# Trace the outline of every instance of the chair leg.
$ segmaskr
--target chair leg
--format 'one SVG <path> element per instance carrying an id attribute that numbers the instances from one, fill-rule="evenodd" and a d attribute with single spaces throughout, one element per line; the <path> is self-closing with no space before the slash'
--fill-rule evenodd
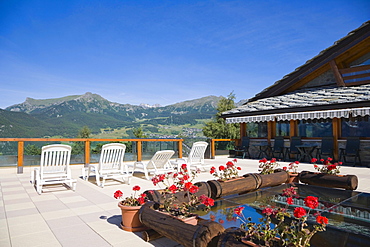
<path id="1" fill-rule="evenodd" d="M 101 188 L 104 188 L 106 178 L 103 176 L 102 181 L 100 185 Z"/>
<path id="2" fill-rule="evenodd" d="M 98 186 L 101 186 L 100 180 L 100 176 L 98 171 L 95 171 L 96 182 Z"/>
<path id="3" fill-rule="evenodd" d="M 150 180 L 148 172 L 146 168 L 144 166 L 144 173 L 147 180 Z"/>

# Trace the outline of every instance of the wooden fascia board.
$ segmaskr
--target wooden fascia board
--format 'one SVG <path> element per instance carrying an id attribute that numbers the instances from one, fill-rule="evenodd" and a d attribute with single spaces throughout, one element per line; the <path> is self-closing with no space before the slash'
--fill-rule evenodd
<path id="1" fill-rule="evenodd" d="M 299 70 L 294 72 L 285 79 L 283 79 L 277 84 L 273 85 L 268 89 L 264 92 L 262 91 L 259 95 L 252 98 L 254 100 L 279 95 L 288 91 L 290 87 L 310 74 L 317 70 L 323 66 L 327 65 L 330 61 L 335 59 L 342 54 L 354 47 L 361 42 L 369 38 L 370 34 L 370 25 L 368 25 L 362 30 L 358 31 L 358 33 L 353 34 L 344 39 L 339 41 L 340 44 L 330 48 L 321 55 L 320 55 L 311 62 L 307 64 L 301 66 Z"/>

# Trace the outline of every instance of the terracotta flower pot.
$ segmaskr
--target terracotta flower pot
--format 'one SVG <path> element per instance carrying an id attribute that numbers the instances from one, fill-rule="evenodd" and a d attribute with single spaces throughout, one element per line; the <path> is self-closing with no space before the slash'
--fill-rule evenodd
<path id="1" fill-rule="evenodd" d="M 133 232 L 137 232 L 147 230 L 148 228 L 140 222 L 139 217 L 139 211 L 141 207 L 142 206 L 126 206 L 119 202 L 118 205 L 120 208 L 122 213 L 122 217 L 121 228 L 126 231 Z"/>

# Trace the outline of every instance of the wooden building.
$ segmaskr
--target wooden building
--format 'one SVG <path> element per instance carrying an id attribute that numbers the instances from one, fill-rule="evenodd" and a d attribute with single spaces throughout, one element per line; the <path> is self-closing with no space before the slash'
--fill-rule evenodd
<path id="1" fill-rule="evenodd" d="M 361 140 L 361 156 L 363 165 L 370 165 L 370 123 L 369 119 L 370 111 L 370 21 L 367 21 L 358 28 L 352 31 L 346 36 L 333 44 L 283 78 L 253 97 L 241 106 L 223 113 L 222 117 L 226 119 L 226 123 L 240 123 L 240 130 L 241 136 L 250 136 L 254 141 L 266 139 L 270 143 L 277 136 L 284 136 L 287 143 L 292 136 L 300 136 L 305 142 L 319 142 L 323 136 L 334 136 L 334 158 L 338 159 L 338 148 L 345 145 L 347 137 L 358 136 Z"/>

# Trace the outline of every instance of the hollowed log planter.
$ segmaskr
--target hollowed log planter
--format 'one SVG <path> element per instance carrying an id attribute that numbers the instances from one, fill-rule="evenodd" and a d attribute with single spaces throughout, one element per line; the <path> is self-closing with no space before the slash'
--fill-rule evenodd
<path id="1" fill-rule="evenodd" d="M 275 173 L 263 175 L 254 173 L 248 174 L 243 175 L 243 177 L 233 179 L 225 181 L 215 180 L 209 180 L 207 183 L 209 184 L 211 191 L 211 198 L 216 199 L 225 196 L 236 194 L 240 194 L 256 190 L 260 188 L 276 186 L 285 183 L 289 178 L 288 172 L 281 170 L 276 170 Z"/>
<path id="2" fill-rule="evenodd" d="M 185 223 L 179 219 L 169 215 L 164 214 L 156 210 L 159 205 L 154 202 L 148 202 L 143 205 L 139 212 L 139 218 L 142 223 L 147 226 L 153 230 L 158 234 L 177 242 L 182 245 L 186 247 L 190 247 L 194 246 L 205 247 L 209 246 L 209 244 L 215 237 L 219 235 L 225 230 L 223 226 L 215 222 L 209 221 L 198 221 L 198 225 L 192 225 Z"/>
<path id="3" fill-rule="evenodd" d="M 163 204 L 165 200 L 169 198 L 174 196 L 174 200 L 173 203 L 178 204 L 189 201 L 188 196 L 186 192 L 182 191 L 172 194 L 163 194 L 164 190 L 153 190 L 149 191 L 144 192 L 147 196 L 150 201 L 152 201 L 156 202 L 160 204 Z M 198 182 L 193 185 L 198 186 L 199 190 L 195 193 L 193 194 L 198 197 L 202 195 L 209 197 L 211 196 L 211 190 L 209 184 L 206 182 Z"/>
<path id="4" fill-rule="evenodd" d="M 323 173 L 319 173 L 306 171 L 302 171 L 299 176 L 299 178 L 300 182 L 311 185 L 321 186 L 325 187 L 336 188 L 342 188 L 348 190 L 356 190 L 358 185 L 358 179 L 356 175 L 336 175 Z"/>

